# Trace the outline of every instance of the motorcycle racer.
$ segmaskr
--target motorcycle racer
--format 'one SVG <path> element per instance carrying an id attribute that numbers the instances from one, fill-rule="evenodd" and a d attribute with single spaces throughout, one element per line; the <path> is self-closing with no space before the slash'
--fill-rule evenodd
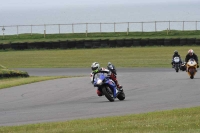
<path id="1" fill-rule="evenodd" d="M 171 64 L 173 69 L 174 67 L 174 57 L 179 57 L 180 59 L 180 63 L 182 63 L 181 58 L 181 57 L 178 52 L 179 51 L 175 50 L 173 56 L 172 55 L 172 59 Z"/>
<path id="2" fill-rule="evenodd" d="M 186 64 L 189 60 L 189 59 L 193 58 L 197 63 L 197 68 L 199 68 L 198 60 L 198 56 L 196 55 L 192 49 L 188 50 L 188 53 L 185 58 L 185 60 Z"/>
<path id="3" fill-rule="evenodd" d="M 121 84 L 120 86 L 116 77 L 116 73 L 115 75 L 114 70 L 113 72 L 105 68 L 99 66 L 101 65 L 97 62 L 93 62 L 91 66 L 92 71 L 90 75 L 91 78 L 91 82 L 93 85 L 96 74 L 100 73 L 104 73 L 107 74 L 107 78 L 108 77 L 114 81 L 117 86 L 117 88 L 121 91 L 123 91 Z M 98 96 L 102 96 L 101 92 L 97 89 L 97 94 Z M 108 65 L 112 65 L 110 62 Z"/>
<path id="4" fill-rule="evenodd" d="M 189 62 L 187 61 L 192 58 L 197 62 L 198 65 L 198 57 L 191 48 L 189 51 L 188 49 L 188 53 L 185 58 L 185 62 Z"/>

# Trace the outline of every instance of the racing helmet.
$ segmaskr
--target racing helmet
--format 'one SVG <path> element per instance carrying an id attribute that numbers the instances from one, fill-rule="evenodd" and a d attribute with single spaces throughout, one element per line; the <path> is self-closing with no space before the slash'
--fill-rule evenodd
<path id="1" fill-rule="evenodd" d="M 92 71 L 94 72 L 98 72 L 99 68 L 100 68 L 100 64 L 97 62 L 93 62 L 91 66 Z"/>
<path id="2" fill-rule="evenodd" d="M 178 55 L 178 51 L 176 49 L 174 52 L 175 55 Z"/>
<path id="3" fill-rule="evenodd" d="M 192 56 L 194 52 L 191 48 L 189 51 L 188 49 L 188 54 L 192 54 Z"/>
<path id="4" fill-rule="evenodd" d="M 108 70 L 110 70 L 113 74 L 117 75 L 117 73 L 114 65 L 111 64 L 111 62 L 108 62 L 108 67 L 107 65 Z"/>

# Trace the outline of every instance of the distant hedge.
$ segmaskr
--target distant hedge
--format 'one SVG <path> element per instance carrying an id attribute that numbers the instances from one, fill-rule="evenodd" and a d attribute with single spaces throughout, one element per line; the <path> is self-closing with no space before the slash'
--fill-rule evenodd
<path id="1" fill-rule="evenodd" d="M 200 45 L 200 39 L 198 38 L 166 38 L 152 39 L 147 38 L 143 39 L 137 38 L 138 39 L 132 38 L 134 39 L 129 38 L 131 39 L 120 39 L 112 40 L 108 39 L 100 40 L 102 39 L 96 40 L 68 40 L 64 41 L 48 42 L 39 42 L 25 43 L 27 42 L 21 43 L 16 43 L 4 44 L 0 44 L 0 50 L 12 49 L 16 50 L 31 49 L 62 49 L 81 48 L 93 48 L 112 47 L 125 47 L 144 46 L 174 46 L 193 45 Z"/>

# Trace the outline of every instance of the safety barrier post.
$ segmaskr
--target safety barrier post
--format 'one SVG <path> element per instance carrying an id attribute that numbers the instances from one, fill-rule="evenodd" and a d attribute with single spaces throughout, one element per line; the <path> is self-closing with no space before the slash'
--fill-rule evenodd
<path id="1" fill-rule="evenodd" d="M 115 21 L 114 23 L 114 34 L 115 32 Z"/>
<path id="2" fill-rule="evenodd" d="M 5 30 L 4 25 L 2 29 L 3 33 L 3 40 L 4 38 L 4 32 Z"/>
<path id="3" fill-rule="evenodd" d="M 17 26 L 17 37 L 18 35 L 18 24 Z"/>
<path id="4" fill-rule="evenodd" d="M 128 23 L 127 34 L 128 36 L 129 32 L 129 21 Z"/>
<path id="5" fill-rule="evenodd" d="M 74 26 L 73 25 L 75 24 L 72 24 L 72 33 L 74 33 Z"/>
<path id="6" fill-rule="evenodd" d="M 143 31 L 143 22 L 141 22 L 142 26 L 142 33 Z"/>
<path id="7" fill-rule="evenodd" d="M 59 32 L 60 35 L 60 24 L 58 24 Z"/>
<path id="8" fill-rule="evenodd" d="M 44 23 L 44 39 L 46 36 L 46 25 Z"/>
<path id="9" fill-rule="evenodd" d="M 196 32 L 197 30 L 197 20 L 196 22 Z"/>
<path id="10" fill-rule="evenodd" d="M 31 26 L 31 37 L 32 35 L 32 24 Z"/>
<path id="11" fill-rule="evenodd" d="M 100 24 L 100 34 L 101 32 L 101 22 Z"/>

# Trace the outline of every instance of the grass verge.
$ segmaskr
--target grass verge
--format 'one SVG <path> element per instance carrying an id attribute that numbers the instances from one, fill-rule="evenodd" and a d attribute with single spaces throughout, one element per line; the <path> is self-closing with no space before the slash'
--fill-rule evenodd
<path id="1" fill-rule="evenodd" d="M 26 125 L 20 126 L 4 127 L 0 127 L 0 132 L 5 133 L 62 133 L 199 133 L 200 131 L 200 112 L 199 114 L 200 107 L 193 107 L 195 108 L 179 109 L 167 111 L 154 112 L 139 114 L 128 115 L 122 116 L 112 117 L 108 117 L 96 118 L 80 120 L 75 120 L 63 122 L 45 123 Z"/>
<path id="2" fill-rule="evenodd" d="M 19 67 L 23 68 L 28 67 L 28 68 L 41 67 L 45 68 L 60 67 L 90 67 L 92 62 L 97 61 L 103 66 L 105 66 L 109 60 L 118 67 L 170 67 L 170 63 L 172 54 L 175 49 L 178 50 L 183 58 L 191 47 L 200 56 L 200 47 L 196 46 L 180 46 L 178 47 L 144 47 L 120 48 L 98 49 L 76 50 L 55 50 L 23 51 L 10 51 L 0 52 L 0 60 L 4 63 L 1 63 L 11 68 L 15 68 Z M 184 133 L 193 132 L 191 133 L 196 133 L 200 132 L 200 112 L 199 114 L 200 107 L 195 108 L 183 109 L 169 111 L 155 112 L 136 115 L 130 115 L 114 117 L 106 117 L 93 119 L 77 120 L 69 121 L 65 122 L 47 123 L 35 124 L 19 126 L 4 127 L 0 127 L 0 132 L 5 133 L 66 133 L 64 132 L 71 133 L 102 133 L 129 133 L 133 132 L 144 133 L 167 133 L 171 132 Z"/>
<path id="3" fill-rule="evenodd" d="M 38 82 L 42 81 L 55 79 L 62 78 L 67 78 L 70 76 L 66 77 L 68 76 L 43 76 L 41 77 L 37 76 L 39 77 L 35 76 L 31 76 L 27 78 L 17 77 L 19 78 L 10 78 L 0 79 L 0 89 L 11 87 L 16 86 L 27 84 L 34 83 L 34 82 Z"/>
<path id="4" fill-rule="evenodd" d="M 171 67 L 170 63 L 174 50 L 178 50 L 178 51 L 181 56 L 184 60 L 188 50 L 192 48 L 196 54 L 200 56 L 200 46 L 181 46 L 169 47 L 165 46 L 161 47 L 157 47 L 151 46 L 153 47 L 141 47 L 119 48 L 115 48 L 83 49 L 79 49 L 57 50 L 36 50 L 14 51 L 4 51 L 0 52 L 0 57 L 1 63 L 9 68 L 82 68 L 90 68 L 91 63 L 96 61 L 100 63 L 102 67 L 107 65 L 107 62 L 111 62 L 117 67 L 130 67 L 128 68 L 135 67 Z"/>

